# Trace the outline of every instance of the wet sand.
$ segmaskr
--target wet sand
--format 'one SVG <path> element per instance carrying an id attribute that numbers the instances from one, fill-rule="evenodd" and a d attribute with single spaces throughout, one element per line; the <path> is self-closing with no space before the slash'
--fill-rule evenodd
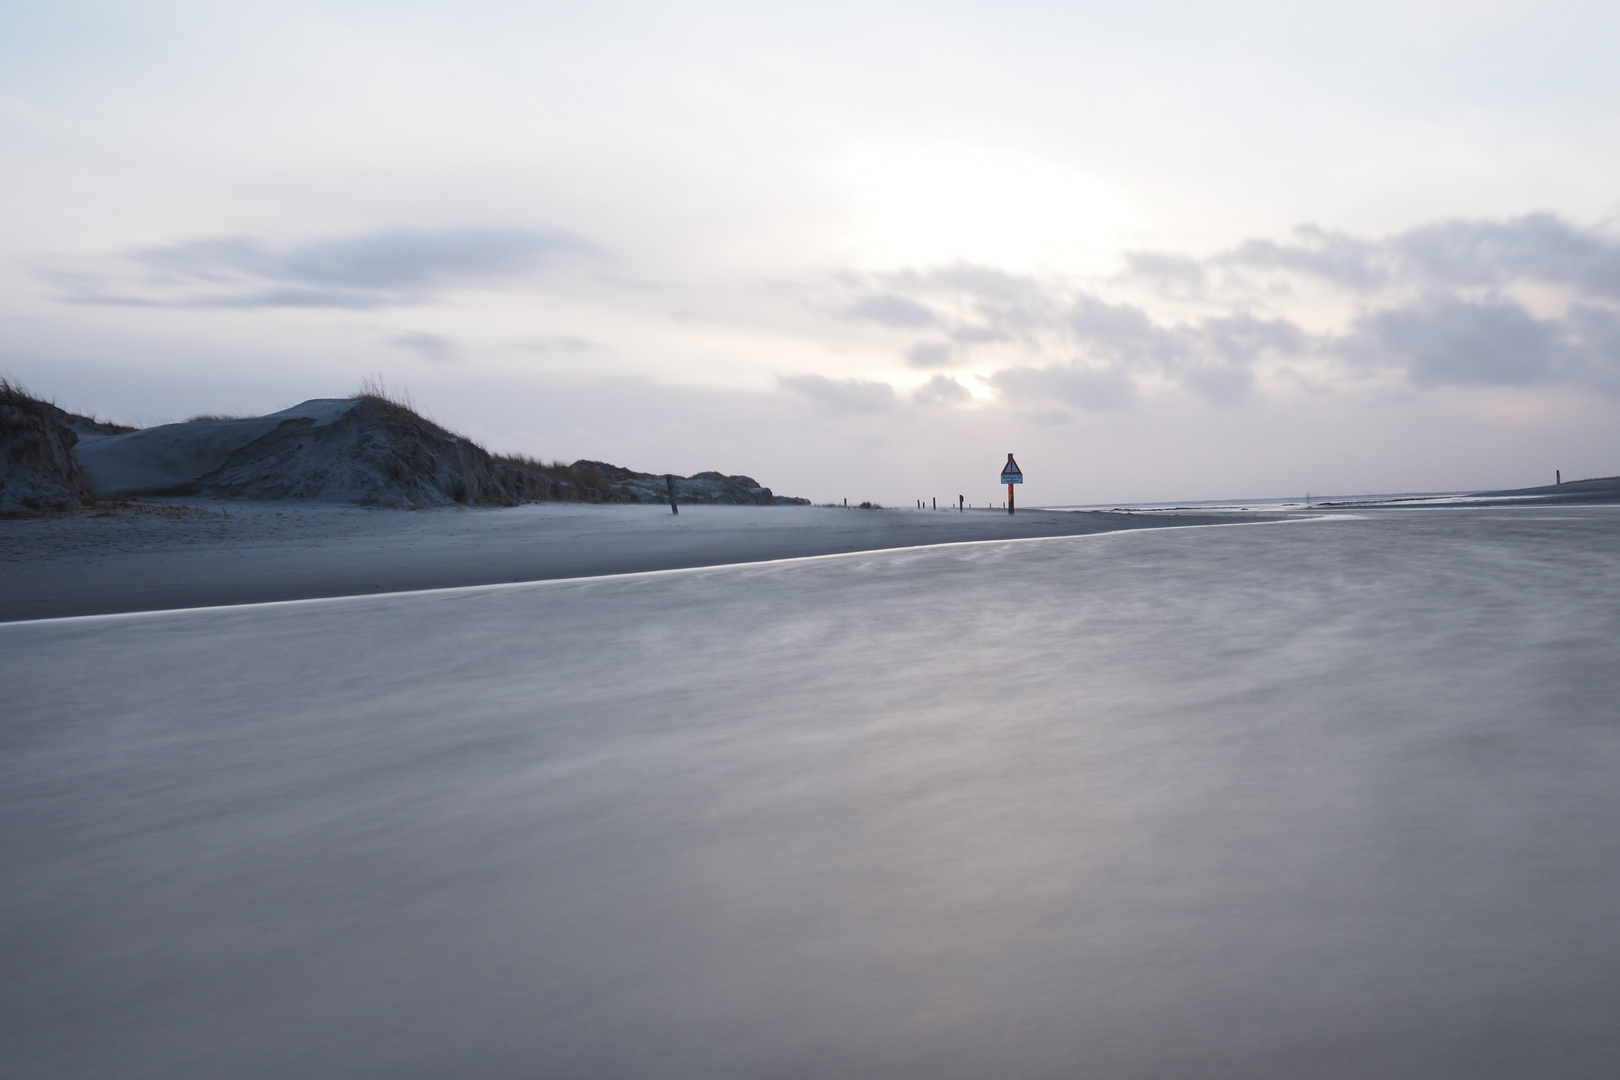
<path id="1" fill-rule="evenodd" d="M 1201 1080 L 1606 1080 L 1620 1072 L 1620 664 L 1620 507 L 1394 509 L 1233 528 L 1151 529 L 1027 542 L 958 544 L 657 574 L 0 625 L 0 1074 L 43 1080 L 360 1080 L 377 1077 L 976 1080 L 987 1077 Z"/>
<path id="2" fill-rule="evenodd" d="M 1070 535 L 1254 520 L 1227 514 L 1139 514 L 1096 512 L 859 510 L 851 508 L 687 506 L 674 516 L 663 506 L 532 505 L 500 510 L 377 510 L 314 504 L 191 501 L 151 504 L 106 515 L 0 521 L 0 621 L 171 609 L 397 592 L 721 565 L 946 543 Z"/>

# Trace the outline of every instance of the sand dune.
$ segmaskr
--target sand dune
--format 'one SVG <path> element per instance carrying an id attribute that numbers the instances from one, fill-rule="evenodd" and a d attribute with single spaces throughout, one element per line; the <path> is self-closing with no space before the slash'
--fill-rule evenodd
<path id="1" fill-rule="evenodd" d="M 528 491 L 528 479 L 496 463 L 482 448 L 427 421 L 400 405 L 373 396 L 343 399 L 317 399 L 262 417 L 204 420 L 158 426 L 120 435 L 81 439 L 79 454 L 96 492 L 104 496 L 197 494 L 238 499 L 303 499 L 371 505 L 429 506 L 474 503 L 511 504 L 541 493 Z"/>

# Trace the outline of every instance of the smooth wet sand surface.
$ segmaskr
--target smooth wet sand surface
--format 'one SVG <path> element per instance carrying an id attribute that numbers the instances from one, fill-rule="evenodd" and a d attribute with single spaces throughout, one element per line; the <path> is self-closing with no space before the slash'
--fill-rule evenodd
<path id="1" fill-rule="evenodd" d="M 0 1075 L 38 1080 L 748 1078 L 1200 1080 L 1609 1080 L 1620 1060 L 1620 508 L 1547 512 L 1445 510 L 871 552 L 843 557 L 472 589 L 0 625 Z"/>
<path id="2" fill-rule="evenodd" d="M 191 508 L 157 503 L 143 512 L 0 521 L 0 621 L 381 593 L 728 564 L 962 541 L 1065 535 L 1232 521 L 1234 516 L 1042 512 L 862 510 L 801 507 L 684 507 L 678 516 L 661 506 L 532 505 L 500 510 L 374 510 L 322 505 L 192 501 Z"/>

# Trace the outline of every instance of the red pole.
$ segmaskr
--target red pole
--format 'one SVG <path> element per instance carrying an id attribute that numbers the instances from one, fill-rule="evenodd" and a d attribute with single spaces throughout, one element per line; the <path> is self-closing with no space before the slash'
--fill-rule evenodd
<path id="1" fill-rule="evenodd" d="M 1014 514 L 1014 485 L 1010 482 L 1008 485 L 1008 510 L 1009 514 Z"/>

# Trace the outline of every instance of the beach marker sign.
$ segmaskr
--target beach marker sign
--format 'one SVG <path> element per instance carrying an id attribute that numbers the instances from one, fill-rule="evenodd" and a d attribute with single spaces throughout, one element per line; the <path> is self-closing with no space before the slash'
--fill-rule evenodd
<path id="1" fill-rule="evenodd" d="M 1013 454 L 1009 452 L 1007 456 L 1007 461 L 1000 475 L 1001 482 L 1007 485 L 1008 491 L 1007 506 L 1009 514 L 1014 513 L 1014 485 L 1023 483 L 1022 473 L 1014 458 Z"/>

